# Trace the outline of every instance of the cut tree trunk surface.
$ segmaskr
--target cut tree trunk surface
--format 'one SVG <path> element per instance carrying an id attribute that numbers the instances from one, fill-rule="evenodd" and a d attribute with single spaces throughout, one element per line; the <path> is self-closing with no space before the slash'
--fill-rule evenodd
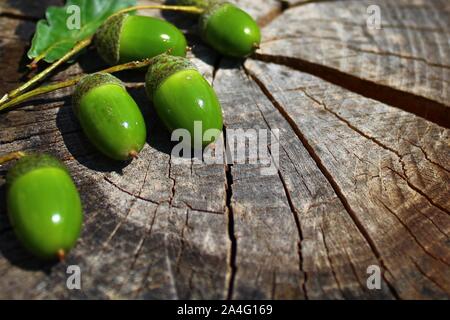
<path id="1" fill-rule="evenodd" d="M 4 177 L 11 163 L 0 168 L 0 298 L 27 298 L 274 299 L 429 299 L 450 299 L 450 3 L 444 0 L 264 1 L 235 1 L 256 18 L 262 26 L 263 42 L 257 54 L 245 61 L 223 58 L 203 44 L 196 34 L 195 19 L 188 15 L 148 12 L 144 14 L 162 16 L 184 29 L 193 48 L 189 56 L 214 87 L 222 104 L 226 129 L 279 129 L 278 154 L 273 140 L 266 151 L 274 157 L 279 155 L 279 167 L 273 175 L 261 175 L 262 165 L 233 163 L 229 164 L 179 163 L 172 159 L 170 136 L 158 120 L 141 87 L 129 89 L 148 121 L 148 142 L 138 159 L 128 164 L 115 163 L 100 155 L 85 138 L 71 110 L 71 89 L 64 89 L 26 103 L 11 111 L 0 114 L 0 154 L 21 150 L 50 153 L 62 159 L 69 168 L 81 193 L 85 215 L 82 236 L 64 263 L 51 264 L 38 261 L 27 253 L 16 239 L 6 214 Z M 23 80 L 26 55 L 36 22 L 44 13 L 47 5 L 61 5 L 61 1 L 7 1 L 0 3 L 0 82 L 2 93 L 17 87 Z M 52 79 L 59 80 L 78 74 L 96 71 L 105 67 L 91 48 L 76 64 L 67 66 Z M 82 273 L 82 290 L 67 290 L 67 265 L 79 265 Z M 380 290 L 370 290 L 367 285 L 369 266 L 377 266 L 382 270 Z M 378 5 L 381 15 L 381 29 L 373 29 L 367 22 L 369 5 Z M 142 74 L 131 72 L 120 75 L 127 83 L 142 82 Z"/>

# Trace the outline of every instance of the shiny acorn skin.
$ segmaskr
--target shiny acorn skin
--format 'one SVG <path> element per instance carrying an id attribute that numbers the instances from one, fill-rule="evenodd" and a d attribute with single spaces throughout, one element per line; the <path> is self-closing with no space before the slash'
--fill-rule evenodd
<path id="1" fill-rule="evenodd" d="M 220 53 L 226 56 L 241 58 L 249 56 L 259 47 L 261 40 L 260 28 L 254 19 L 244 11 L 233 4 L 224 1 L 214 0 L 176 0 L 179 5 L 193 5 L 204 9 L 206 11 L 200 16 L 199 23 L 199 27 L 203 40 Z"/>
<path id="2" fill-rule="evenodd" d="M 210 85 L 192 64 L 185 58 L 171 56 L 163 54 L 153 59 L 146 76 L 146 90 L 149 97 L 153 103 L 158 115 L 169 131 L 181 128 L 188 130 L 192 138 L 191 142 L 193 147 L 196 146 L 194 140 L 194 122 L 199 121 L 202 125 L 202 148 L 213 142 L 217 139 L 217 134 L 210 139 L 203 140 L 203 134 L 210 129 L 216 129 L 219 134 L 223 128 L 222 108 L 213 89 Z"/>
<path id="3" fill-rule="evenodd" d="M 125 161 L 136 157 L 143 147 L 146 140 L 146 127 L 144 119 L 139 108 L 133 99 L 128 93 L 121 81 L 112 75 L 104 73 L 96 73 L 96 74 L 85 76 L 78 84 L 75 90 L 73 98 L 73 104 L 74 112 L 78 119 L 85 134 L 94 146 L 105 155 L 112 159 Z"/>
<path id="4" fill-rule="evenodd" d="M 255 20 L 244 11 L 232 4 L 228 3 L 212 4 L 200 18 L 200 27 L 203 40 L 220 53 L 227 56 L 236 57 L 246 57 L 252 54 L 259 47 L 261 39 L 260 29 Z"/>
<path id="5" fill-rule="evenodd" d="M 62 259 L 74 246 L 80 233 L 82 222 L 82 206 L 78 192 L 66 168 L 59 160 L 47 155 L 26 155 L 17 162 L 7 175 L 7 209 L 11 224 L 18 238 L 29 251 L 39 258 L 47 260 Z"/>
<path id="6" fill-rule="evenodd" d="M 186 56 L 187 44 L 185 37 L 181 31 L 169 22 L 156 18 L 144 16 L 137 16 L 126 14 L 122 14 L 111 17 L 96 31 L 95 40 L 98 53 L 105 61 L 111 65 L 150 58 L 170 50 L 170 54 L 178 56 Z"/>

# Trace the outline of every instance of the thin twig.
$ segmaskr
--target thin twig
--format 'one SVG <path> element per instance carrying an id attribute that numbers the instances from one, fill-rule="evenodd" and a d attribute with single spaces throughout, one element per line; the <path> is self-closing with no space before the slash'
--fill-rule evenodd
<path id="1" fill-rule="evenodd" d="M 132 11 L 150 9 L 156 9 L 168 11 L 174 11 L 185 12 L 195 14 L 202 14 L 204 11 L 204 9 L 199 8 L 195 6 L 171 5 L 138 5 L 140 6 L 129 7 L 121 10 L 114 14 L 115 15 L 126 13 Z"/>
<path id="2" fill-rule="evenodd" d="M 86 47 L 91 44 L 93 37 L 91 36 L 79 42 L 68 52 L 62 57 L 44 70 L 22 85 L 6 94 L 0 99 L 0 110 L 3 110 L 11 106 L 26 100 L 30 97 L 36 95 L 36 91 L 34 89 L 32 95 L 26 94 L 29 89 L 37 83 L 48 77 L 56 68 L 67 61 Z M 157 9 L 161 10 L 185 12 L 196 14 L 202 14 L 205 10 L 194 6 L 159 5 L 155 4 L 156 5 L 143 5 L 126 8 L 115 13 L 114 15 L 120 14 L 132 11 L 148 9 Z M 37 58 L 37 61 L 41 59 L 43 54 L 42 54 Z M 35 58 L 31 64 L 36 61 Z M 67 86 L 73 85 L 71 83 Z M 55 88 L 50 91 L 56 90 Z M 13 99 L 17 97 L 17 100 Z M 46 88 L 51 89 L 52 87 Z"/>

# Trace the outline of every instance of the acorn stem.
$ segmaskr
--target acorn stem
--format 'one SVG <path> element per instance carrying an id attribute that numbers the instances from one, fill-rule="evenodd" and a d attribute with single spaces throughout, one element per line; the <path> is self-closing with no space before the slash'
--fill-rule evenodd
<path id="1" fill-rule="evenodd" d="M 129 157 L 133 159 L 137 159 L 138 157 L 138 152 L 135 150 L 133 150 L 129 152 Z"/>
<path id="2" fill-rule="evenodd" d="M 84 75 L 80 75 L 64 81 L 40 87 L 33 90 L 27 92 L 1 105 L 0 106 L 0 112 L 6 109 L 16 105 L 36 96 L 51 92 L 64 88 L 72 86 L 78 83 Z M 110 67 L 98 72 L 107 73 L 113 73 L 121 71 L 142 68 L 150 65 L 150 59 L 146 59 L 139 61 L 134 61 L 123 64 Z"/>
<path id="3" fill-rule="evenodd" d="M 25 153 L 21 151 L 16 151 L 18 152 L 14 152 L 4 155 L 5 156 L 0 156 L 0 165 L 13 160 L 17 160 L 25 156 L 26 155 Z"/>
<path id="4" fill-rule="evenodd" d="M 28 81 L 17 88 L 4 95 L 0 100 L 0 110 L 2 110 L 2 107 L 14 98 L 19 96 L 30 89 L 33 86 L 47 77 L 58 67 L 67 61 L 82 50 L 91 44 L 92 40 L 92 36 L 77 43 L 73 48 L 57 61 L 53 63 L 44 70 L 36 75 Z M 36 60 L 31 63 L 36 63 Z"/>
<path id="5" fill-rule="evenodd" d="M 176 11 L 189 13 L 196 14 L 202 14 L 205 10 L 195 6 L 172 5 L 158 5 L 154 4 L 156 5 L 142 5 L 130 7 L 121 10 L 114 14 L 115 15 L 126 13 L 132 11 L 148 9 L 157 9 L 167 11 Z"/>

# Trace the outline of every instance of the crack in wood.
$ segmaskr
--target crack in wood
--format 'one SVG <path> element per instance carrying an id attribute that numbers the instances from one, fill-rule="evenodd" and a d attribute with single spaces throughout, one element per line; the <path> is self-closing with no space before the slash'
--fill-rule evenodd
<path id="1" fill-rule="evenodd" d="M 446 69 L 450 69 L 450 65 L 446 65 L 437 63 L 434 63 L 429 61 L 424 58 L 406 55 L 401 54 L 393 52 L 383 51 L 377 51 L 359 48 L 357 47 L 347 45 L 346 48 L 357 52 L 367 53 L 376 55 L 385 56 L 397 57 L 397 58 L 409 60 L 422 62 L 429 66 L 434 67 L 436 67 Z"/>
<path id="2" fill-rule="evenodd" d="M 150 223 L 148 226 L 148 222 L 146 228 L 146 229 L 144 234 L 138 243 L 135 250 L 133 254 L 134 256 L 129 268 L 130 272 L 134 270 L 137 261 L 140 255 L 143 248 L 143 245 L 152 232 L 154 224 L 155 223 L 157 210 L 159 209 L 159 205 L 158 205 L 153 212 L 152 217 L 152 219 L 149 219 Z M 127 284 L 125 280 L 125 282 L 123 282 L 118 291 L 120 292 L 124 287 Z"/>
<path id="3" fill-rule="evenodd" d="M 186 210 L 186 217 L 185 222 L 182 228 L 180 236 L 180 243 L 181 243 L 179 252 L 177 256 L 175 264 L 177 272 L 180 273 L 180 264 L 181 258 L 185 249 L 186 243 L 185 236 L 185 232 L 189 227 L 189 210 Z"/>
<path id="4" fill-rule="evenodd" d="M 234 203 L 232 185 L 236 181 L 236 177 L 233 177 L 233 165 L 225 164 L 225 176 L 226 192 L 224 208 L 224 212 L 217 212 L 193 208 L 188 202 L 181 200 L 179 201 L 184 205 L 178 206 L 173 206 L 171 202 L 179 202 L 173 200 L 175 196 L 175 189 L 176 177 L 172 177 L 171 159 L 169 159 L 169 172 L 168 174 L 173 183 L 172 185 L 170 199 L 159 202 L 154 201 L 141 197 L 142 188 L 145 183 L 146 177 L 148 173 L 148 167 L 144 181 L 141 187 L 138 196 L 129 191 L 116 185 L 112 181 L 108 181 L 109 178 L 105 176 L 104 179 L 122 192 L 123 192 L 133 197 L 130 207 L 121 224 L 125 222 L 134 205 L 138 199 L 141 200 L 158 205 L 150 222 L 150 227 L 146 228 L 144 236 L 138 241 L 133 253 L 134 258 L 132 264 L 133 268 L 140 255 L 146 240 L 151 233 L 156 217 L 156 213 L 160 205 L 164 203 L 170 203 L 169 210 L 171 208 L 186 209 L 186 221 L 181 232 L 182 241 L 184 241 L 185 232 L 187 229 L 189 210 L 193 210 L 201 212 L 217 214 L 227 214 L 227 228 L 229 241 L 230 241 L 228 253 L 228 266 L 225 289 L 227 298 L 233 298 L 237 268 L 236 262 L 237 256 L 237 237 L 235 233 L 235 223 L 234 219 L 239 212 L 235 203 Z M 324 164 L 323 164 L 308 140 L 302 133 L 298 125 L 290 121 L 286 118 L 287 112 L 286 110 L 280 111 L 276 104 L 278 103 L 272 95 L 268 95 L 263 89 L 264 93 L 287 121 L 306 149 L 322 173 L 331 185 L 335 192 L 337 197 L 343 204 L 346 210 L 366 241 L 378 260 L 379 261 L 384 262 L 381 256 L 377 255 L 375 244 L 371 244 L 371 239 L 369 235 L 362 225 L 357 224 L 361 222 L 356 222 L 354 217 L 352 215 L 351 208 L 347 200 L 344 195 L 344 190 L 340 190 L 338 183 L 333 178 L 330 173 L 328 176 L 324 173 L 323 168 L 327 172 Z M 302 245 L 303 236 L 301 235 L 300 224 L 298 216 L 298 212 L 296 212 L 292 209 L 294 205 L 287 189 L 286 180 L 285 182 L 279 169 L 278 174 L 285 190 L 286 196 L 296 223 L 299 234 L 300 240 L 298 243 L 298 252 L 300 268 L 301 272 L 303 268 Z M 171 279 L 171 283 L 174 293 L 169 289 L 171 295 L 178 297 L 177 286 L 176 281 L 178 276 L 176 271 L 172 270 L 173 264 L 172 258 L 169 254 L 169 249 L 166 244 L 165 247 L 166 253 L 165 258 L 168 265 L 169 275 Z M 434 114 L 425 116 L 426 119 L 435 117 L 436 118 L 443 118 L 442 123 L 449 125 L 448 116 L 446 119 L 443 107 L 448 108 L 439 102 L 438 105 L 431 108 Z M 259 22 L 268 23 L 287 9 L 287 2 L 280 0 L 282 4 L 281 11 L 276 14 L 276 10 L 272 11 L 266 16 L 260 19 Z M 146 286 L 150 280 L 148 278 L 151 274 L 151 265 L 146 270 L 144 279 L 141 286 L 135 291 L 138 296 L 144 289 L 148 288 Z M 273 298 L 277 292 L 277 270 L 273 270 L 272 285 L 271 292 Z M 347 89 L 346 86 L 351 86 L 352 78 L 345 75 L 346 82 L 340 82 L 340 80 L 335 80 L 336 84 Z M 388 87 L 387 88 L 381 96 L 384 101 L 389 101 L 389 98 L 383 96 L 383 94 L 387 96 L 389 92 L 394 92 L 394 97 L 399 91 Z M 218 70 L 221 59 L 220 56 L 215 63 L 212 78 L 213 84 Z M 424 154 L 425 159 L 438 166 L 447 172 L 449 172 L 449 170 L 438 164 L 431 161 L 428 156 L 422 148 L 418 146 Z M 322 79 L 328 81 L 325 77 L 328 72 L 322 65 L 320 70 L 315 72 L 322 75 Z M 354 265 L 353 266 L 352 261 L 349 256 L 348 258 L 351 264 L 352 270 L 356 277 L 360 286 L 364 289 L 363 285 L 360 281 L 356 274 L 357 272 Z M 194 279 L 194 272 L 192 269 L 188 278 L 189 288 L 193 288 L 192 284 Z M 372 94 L 376 97 L 377 87 L 372 86 L 366 91 L 367 95 Z M 323 0 L 313 0 L 311 1 L 306 1 L 290 6 L 293 7 L 315 2 L 326 2 Z M 306 298 L 308 298 L 306 288 L 307 277 L 306 272 L 303 272 L 305 278 L 302 285 Z M 327 252 L 327 256 L 335 278 L 337 277 L 336 273 L 331 263 L 331 259 L 329 255 L 328 248 L 325 248 Z M 410 112 L 412 111 L 407 110 L 409 107 L 393 105 L 394 107 L 398 107 L 406 111 Z M 429 102 L 425 97 L 421 102 L 417 102 L 417 106 L 426 101 L 428 108 Z M 398 298 L 393 288 L 391 288 L 389 282 L 385 281 L 394 295 Z M 325 202 L 312 205 L 307 210 L 319 205 L 326 203 Z M 263 84 L 258 82 L 255 78 L 252 79 L 262 88 Z M 293 162 L 288 152 L 283 148 L 291 162 Z M 172 241 L 166 235 L 164 242 L 168 242 Z M 390 274 L 389 269 L 388 271 L 382 263 L 385 273 Z M 405 167 L 404 163 L 401 164 L 404 171 L 404 175 L 406 176 Z M 411 99 L 415 99 L 417 98 L 414 94 L 410 94 Z M 303 180 L 302 182 L 307 190 L 311 192 Z M 179 261 L 177 258 L 176 269 L 179 269 Z M 325 234 L 323 234 L 324 244 L 326 247 Z M 310 63 L 309 67 L 314 69 L 314 64 Z M 415 114 L 420 116 L 420 112 L 427 112 L 423 110 Z M 289 64 L 275 62 L 275 63 L 288 65 Z M 401 98 L 400 96 L 399 101 L 403 99 L 403 92 Z M 184 253 L 180 250 L 180 257 Z M 116 231 L 121 227 L 118 224 Z M 428 216 L 427 218 L 434 224 L 434 223 Z M 192 174 L 192 162 L 191 164 L 191 176 Z M 413 104 L 412 108 L 414 109 L 416 105 Z M 423 273 L 423 272 L 418 266 L 419 271 Z M 294 169 L 299 173 L 297 167 Z M 297 62 L 296 62 L 291 65 L 297 65 Z M 346 251 L 347 257 L 350 254 Z M 303 135 L 303 140 L 299 137 Z M 392 274 L 389 278 L 393 279 Z M 311 71 L 307 73 L 314 74 Z M 335 71 L 339 74 L 342 72 Z M 282 110 L 283 106 L 279 105 Z M 334 156 L 330 151 L 330 155 Z M 336 189 L 340 191 L 336 193 Z M 234 208 L 237 212 L 233 212 Z M 419 212 L 425 216 L 420 210 Z M 260 271 L 258 267 L 258 275 Z M 401 175 L 398 171 L 397 174 Z M 400 101 L 398 105 L 401 105 Z M 39 112 L 42 110 L 36 110 Z M 444 117 L 441 117 L 443 113 Z M 434 281 L 431 278 L 430 281 Z M 368 91 L 373 91 L 373 93 Z M 340 286 L 339 288 L 342 292 Z M 329 82 L 335 83 L 331 81 Z M 99 177 L 100 181 L 101 177 Z"/>
<path id="5" fill-rule="evenodd" d="M 157 202 L 153 200 L 146 198 L 142 197 L 138 194 L 135 194 L 119 186 L 108 178 L 107 176 L 104 176 L 104 180 L 120 191 L 134 198 L 147 202 L 158 205 L 164 202 L 165 201 L 159 202 Z"/>
<path id="6" fill-rule="evenodd" d="M 237 271 L 236 259 L 237 257 L 237 239 L 235 235 L 234 222 L 234 212 L 232 204 L 232 199 L 233 195 L 232 186 L 234 182 L 233 180 L 232 171 L 233 164 L 228 164 L 226 160 L 224 168 L 225 168 L 226 198 L 226 210 L 228 221 L 228 235 L 230 243 L 230 247 L 229 251 L 227 276 L 226 277 L 227 281 L 227 285 L 226 296 L 228 300 L 231 300 L 233 296 L 234 284 Z M 226 134 L 224 134 L 224 146 L 226 146 L 226 150 L 229 150 L 227 142 Z M 226 133 L 226 128 L 224 125 L 224 130 Z"/>
<path id="7" fill-rule="evenodd" d="M 411 189 L 425 198 L 430 204 L 448 215 L 450 215 L 450 211 L 442 206 L 433 201 L 429 196 L 420 189 L 411 183 L 408 178 L 403 167 L 403 161 L 402 164 L 402 169 L 404 173 L 402 174 L 391 168 L 387 166 L 388 167 L 385 167 L 389 169 L 403 180 L 404 180 Z"/>
<path id="8" fill-rule="evenodd" d="M 158 205 L 153 212 L 152 219 L 148 219 L 151 220 L 150 224 L 146 229 L 146 231 L 144 235 L 138 244 L 134 252 L 134 258 L 132 264 L 131 262 L 130 270 L 133 270 L 139 256 L 142 250 L 143 246 L 143 245 L 148 237 L 151 233 L 153 229 L 154 223 L 155 223 L 157 210 L 158 210 L 160 205 Z"/>
<path id="9" fill-rule="evenodd" d="M 234 226 L 234 213 L 232 203 L 231 205 L 233 179 L 231 171 L 233 166 L 229 163 L 226 167 L 226 172 L 227 188 L 226 190 L 227 194 L 226 207 L 227 205 L 228 228 L 228 234 L 230 242 L 229 259 L 229 269 L 227 275 L 228 282 L 227 297 L 228 300 L 231 300 L 233 296 L 234 284 L 237 271 L 236 259 L 237 257 L 237 239 L 235 235 Z"/>
<path id="10" fill-rule="evenodd" d="M 299 1 L 298 3 L 290 4 L 289 1 L 285 0 L 279 0 L 277 1 L 281 2 L 284 7 L 285 10 L 291 9 L 303 6 L 310 4 L 317 3 L 328 2 L 343 1 L 341 0 L 307 0 Z"/>
<path id="11" fill-rule="evenodd" d="M 333 115 L 339 120 L 343 122 L 351 129 L 360 135 L 369 140 L 373 142 L 382 148 L 394 154 L 398 158 L 402 168 L 405 177 L 404 178 L 410 188 L 424 197 L 434 206 L 450 215 L 450 211 L 436 203 L 418 187 L 411 183 L 408 178 L 406 166 L 403 159 L 407 154 L 401 154 L 396 150 L 384 144 L 376 138 L 370 136 L 359 129 L 353 125 L 347 120 L 334 111 L 327 107 L 325 103 L 316 99 L 312 96 L 305 90 L 302 90 L 306 96 L 317 104 L 321 106 L 327 111 Z"/>
<path id="12" fill-rule="evenodd" d="M 330 254 L 325 235 L 325 233 L 322 226 L 321 225 L 319 226 L 321 233 L 322 239 L 324 246 L 328 263 L 329 263 L 331 272 L 336 283 L 339 291 L 342 295 L 344 298 L 345 296 L 343 292 L 342 287 L 335 271 L 332 260 Z"/>
<path id="13" fill-rule="evenodd" d="M 382 267 L 384 269 L 388 271 L 388 269 L 376 245 L 354 211 L 351 207 L 347 199 L 338 184 L 333 178 L 331 174 L 327 169 L 318 155 L 310 143 L 292 118 L 278 102 L 263 83 L 257 77 L 251 70 L 248 70 L 249 74 L 262 91 L 272 103 L 274 106 L 286 120 L 290 125 L 292 129 L 296 134 L 311 157 L 315 162 L 317 166 L 331 186 L 361 234 L 364 238 L 369 246 Z M 382 273 L 384 280 L 392 294 L 396 299 L 400 299 L 400 298 L 396 290 Z"/>
<path id="14" fill-rule="evenodd" d="M 433 219 L 432 219 L 421 211 L 420 209 L 416 207 L 416 204 L 413 204 L 415 211 L 417 212 L 431 223 L 436 229 L 437 230 L 445 237 L 446 237 L 446 239 L 450 240 L 450 238 L 446 231 L 442 230 L 440 226 L 433 221 Z"/>
<path id="15" fill-rule="evenodd" d="M 449 292 L 444 288 L 435 280 L 430 277 L 411 257 L 408 257 L 409 259 L 419 272 L 428 280 L 432 283 L 444 293 L 445 293 Z"/>
<path id="16" fill-rule="evenodd" d="M 59 104 L 57 103 L 64 102 L 67 97 L 63 97 L 45 100 L 45 102 L 40 103 L 40 101 L 45 99 L 43 97 L 27 101 L 12 107 L 8 110 L 0 111 L 0 115 L 8 112 L 17 111 L 20 107 L 20 112 L 26 112 L 28 113 L 46 111 L 54 109 L 59 109 L 65 106 L 65 103 Z M 31 105 L 22 105 L 25 103 L 30 103 L 33 102 L 35 103 Z M 11 83 L 17 84 L 17 81 L 12 81 Z M 39 108 L 35 107 L 39 106 Z"/>
<path id="17" fill-rule="evenodd" d="M 169 206 L 173 205 L 172 204 L 173 199 L 175 195 L 175 191 L 176 179 L 171 176 L 172 164 L 172 155 L 170 155 L 168 165 L 168 177 L 172 182 L 171 193 L 169 197 Z"/>
<path id="18" fill-rule="evenodd" d="M 425 159 L 431 163 L 444 171 L 445 171 L 448 173 L 450 173 L 450 169 L 448 169 L 442 165 L 430 159 L 429 156 L 423 147 L 417 144 L 416 144 L 408 139 L 403 138 L 403 140 L 407 141 L 409 143 L 413 146 L 419 149 L 424 155 Z"/>
<path id="19" fill-rule="evenodd" d="M 432 253 L 427 250 L 425 246 L 421 243 L 420 242 L 417 237 L 414 233 L 405 222 L 400 219 L 396 213 L 380 199 L 378 197 L 377 199 L 386 209 L 405 229 L 411 236 L 417 244 L 423 251 L 426 254 L 435 260 L 440 262 L 450 267 L 450 264 L 441 258 L 436 256 Z"/>
<path id="20" fill-rule="evenodd" d="M 50 123 L 54 123 L 56 117 L 52 117 L 51 119 L 37 120 L 37 122 L 34 118 L 32 122 L 26 122 L 11 126 L 5 126 L 5 129 L 22 129 L 20 130 L 26 129 L 26 127 L 32 126 L 37 124 Z M 3 143 L 3 141 L 0 141 L 1 142 Z"/>
<path id="21" fill-rule="evenodd" d="M 196 211 L 206 213 L 212 214 L 216 214 L 223 215 L 224 213 L 225 212 L 209 210 L 205 209 L 197 208 L 194 207 L 185 201 L 183 199 L 181 202 L 188 208 L 192 211 Z M 184 209 L 181 207 L 173 206 L 172 204 L 173 209 L 174 208 Z"/>
<path id="22" fill-rule="evenodd" d="M 278 36 L 264 40 L 261 44 L 268 44 L 272 42 L 287 40 L 298 40 L 300 36 L 304 39 L 310 38 L 313 39 L 326 40 L 337 43 L 342 46 L 345 46 L 342 48 L 357 52 L 390 57 L 395 57 L 406 60 L 422 62 L 428 66 L 446 69 L 450 69 L 450 65 L 443 64 L 431 62 L 424 58 L 387 51 L 378 51 L 360 48 L 353 45 L 361 44 L 359 45 L 368 45 L 373 43 L 365 41 L 356 41 L 346 40 L 344 43 L 342 38 L 326 36 L 319 36 L 308 34 L 299 31 L 294 35 L 286 35 L 279 37 Z M 445 81 L 447 80 L 442 79 L 438 80 Z"/>
<path id="23" fill-rule="evenodd" d="M 287 3 L 281 0 L 278 0 L 279 6 L 278 6 L 273 9 L 268 13 L 257 20 L 258 25 L 262 28 L 270 23 L 282 14 L 288 7 Z"/>
<path id="24" fill-rule="evenodd" d="M 298 30 L 296 35 L 289 35 L 277 36 L 270 38 L 264 39 L 261 43 L 262 45 L 266 45 L 271 43 L 274 42 L 286 40 L 298 40 L 301 35 L 302 40 L 303 39 L 317 39 L 321 41 L 326 40 L 333 42 L 338 43 L 342 45 L 342 39 L 337 37 L 323 36 L 318 36 L 305 33 L 299 31 Z M 354 44 L 358 44 L 365 45 L 370 44 L 369 42 L 365 41 L 347 40 L 346 44 L 350 43 Z"/>
<path id="25" fill-rule="evenodd" d="M 252 57 L 261 61 L 287 66 L 296 70 L 310 74 L 328 82 L 363 96 L 383 103 L 416 115 L 448 129 L 450 128 L 450 116 L 449 107 L 436 101 L 404 91 L 363 79 L 358 77 L 327 66 L 316 63 L 299 58 L 295 58 L 257 53 Z M 422 107 L 426 104 L 427 108 Z"/>
<path id="26" fill-rule="evenodd" d="M 3 17 L 17 20 L 26 21 L 30 21 L 35 23 L 39 21 L 40 19 L 39 17 L 28 15 L 16 10 L 14 10 L 2 9 L 0 12 L 0 17 Z"/>
<path id="27" fill-rule="evenodd" d="M 34 137 L 38 137 L 52 134 L 58 132 L 60 132 L 62 138 L 63 136 L 72 134 L 77 133 L 81 131 L 81 129 L 72 130 L 64 132 L 61 132 L 59 128 L 54 128 L 56 129 L 51 129 L 46 131 L 38 132 L 39 133 L 30 134 L 26 136 L 14 139 L 9 141 L 5 140 L 0 140 L 1 145 L 2 144 L 6 144 L 19 142 L 28 140 Z"/>
<path id="28" fill-rule="evenodd" d="M 271 296 L 271 300 L 274 300 L 275 299 L 276 289 L 276 272 L 274 269 L 272 276 L 272 281 Z"/>
<path id="29" fill-rule="evenodd" d="M 283 186 L 284 192 L 291 212 L 295 222 L 299 238 L 298 245 L 299 268 L 302 275 L 303 275 L 302 288 L 306 300 L 309 300 L 307 289 L 306 285 L 308 280 L 308 275 L 303 266 L 304 262 L 303 251 L 302 253 L 303 234 L 299 217 L 299 213 L 296 208 L 293 202 L 292 198 L 290 194 L 285 180 L 283 177 L 279 168 L 277 168 L 277 173 L 280 180 Z M 260 113 L 263 120 L 268 128 L 271 128 L 267 120 L 258 103 L 256 103 L 257 108 Z M 241 66 L 249 80 L 253 79 L 252 78 L 244 64 Z M 292 163 L 294 163 L 283 146 L 281 144 L 279 140 L 278 141 L 279 145 L 281 145 L 283 150 L 288 156 Z M 268 146 L 268 150 L 270 154 L 273 161 L 275 162 L 272 152 L 271 148 L 272 147 Z M 308 187 L 302 179 L 302 182 L 305 186 L 308 191 L 312 194 Z M 300 172 L 294 167 L 297 173 L 302 176 Z"/>
<path id="30" fill-rule="evenodd" d="M 132 209 L 136 203 L 140 196 L 145 185 L 150 167 L 151 166 L 151 162 L 149 160 L 146 170 L 141 187 L 140 188 L 137 196 L 133 196 L 133 200 L 128 210 L 123 219 L 121 219 L 117 225 L 113 230 L 106 240 L 102 245 L 102 248 L 105 248 L 112 239 L 119 229 L 127 219 Z"/>
<path id="31" fill-rule="evenodd" d="M 177 289 L 176 282 L 173 269 L 172 268 L 172 264 L 169 257 L 168 246 L 167 244 L 168 240 L 167 241 L 168 234 L 165 234 L 164 239 L 164 243 L 166 263 L 168 267 L 168 272 L 172 288 L 173 288 L 174 292 L 175 299 L 178 300 L 179 298 L 178 290 Z"/>
<path id="32" fill-rule="evenodd" d="M 363 291 L 367 289 L 361 282 L 354 264 L 347 250 L 344 250 L 346 254 L 347 258 L 349 262 L 349 264 L 357 282 L 362 290 Z"/>

